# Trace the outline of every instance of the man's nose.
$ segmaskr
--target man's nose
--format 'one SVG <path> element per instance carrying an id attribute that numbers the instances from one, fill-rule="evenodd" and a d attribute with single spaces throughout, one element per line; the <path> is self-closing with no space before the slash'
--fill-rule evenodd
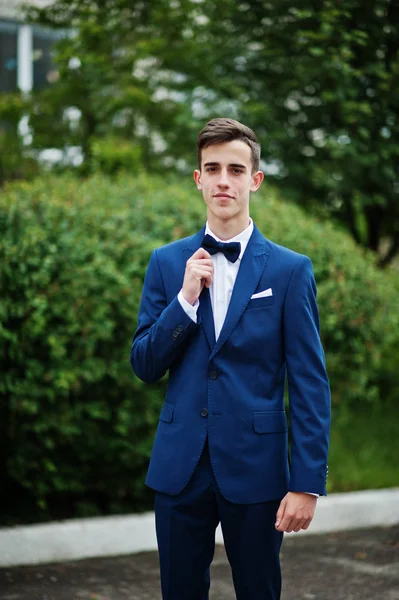
<path id="1" fill-rule="evenodd" d="M 229 187 L 229 183 L 227 175 L 227 170 L 221 170 L 220 173 L 218 181 L 218 186 L 223 187 Z"/>

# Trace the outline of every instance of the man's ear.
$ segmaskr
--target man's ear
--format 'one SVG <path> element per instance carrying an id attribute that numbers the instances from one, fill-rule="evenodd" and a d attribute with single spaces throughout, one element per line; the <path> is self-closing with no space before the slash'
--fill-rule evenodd
<path id="1" fill-rule="evenodd" d="M 264 178 L 264 175 L 262 171 L 257 171 L 252 177 L 252 184 L 250 190 L 252 192 L 256 192 L 259 188 Z"/>
<path id="2" fill-rule="evenodd" d="M 201 177 L 201 172 L 197 169 L 196 169 L 193 174 L 193 177 L 196 184 L 198 190 L 202 190 Z"/>

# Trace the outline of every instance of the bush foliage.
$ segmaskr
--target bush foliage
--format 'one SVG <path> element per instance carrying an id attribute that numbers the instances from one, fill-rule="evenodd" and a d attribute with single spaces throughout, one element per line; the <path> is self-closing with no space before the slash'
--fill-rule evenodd
<path id="1" fill-rule="evenodd" d="M 399 118 L 398 72 L 399 3 L 395 0 L 348 0 L 344 2 L 304 0 L 296 4 L 289 0 L 255 0 L 237 5 L 236 1 L 148 0 L 133 3 L 129 0 L 54 0 L 45 3 L 25 2 L 26 19 L 60 32 L 52 54 L 56 75 L 46 89 L 34 91 L 28 103 L 23 96 L 24 114 L 29 124 L 29 153 L 55 147 L 67 157 L 69 148 L 81 148 L 82 164 L 77 168 L 86 175 L 96 166 L 106 174 L 137 160 L 137 151 L 143 168 L 163 170 L 166 164 L 191 162 L 197 134 L 208 119 L 221 115 L 237 118 L 255 130 L 262 146 L 262 156 L 279 187 L 299 204 L 328 214 L 343 224 L 358 243 L 378 253 L 381 265 L 389 264 L 399 253 L 399 205 L 398 198 Z M 16 154 L 17 173 L 8 165 L 4 176 L 13 177 L 26 170 Z M 2 120 L 16 132 L 17 123 L 7 110 Z M 119 142 L 113 155 L 111 143 L 115 138 Z"/>
<path id="2" fill-rule="evenodd" d="M 8 514 L 38 519 L 112 513 L 149 508 L 152 496 L 143 483 L 166 381 L 147 387 L 132 374 L 128 358 L 132 334 L 136 325 L 142 282 L 151 250 L 169 241 L 194 233 L 204 223 L 205 207 L 189 181 L 120 176 L 113 180 L 96 175 L 83 182 L 70 177 L 50 178 L 7 185 L 0 200 L 0 355 L 3 370 L 0 383 L 0 448 L 5 486 L 3 497 Z M 371 257 L 360 251 L 348 235 L 325 223 L 310 219 L 299 208 L 283 202 L 267 189 L 252 198 L 252 214 L 259 228 L 269 239 L 311 256 L 318 284 L 322 334 L 338 424 L 365 403 L 384 404 L 398 387 L 397 352 L 399 338 L 398 287 L 393 274 L 376 271 Z"/>

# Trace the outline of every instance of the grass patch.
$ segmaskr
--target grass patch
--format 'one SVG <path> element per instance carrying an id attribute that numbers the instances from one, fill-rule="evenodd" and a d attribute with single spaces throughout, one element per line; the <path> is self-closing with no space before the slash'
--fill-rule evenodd
<path id="1" fill-rule="evenodd" d="M 399 452 L 399 413 L 392 402 L 390 405 L 373 407 L 369 406 L 363 407 L 355 414 L 351 414 L 348 418 L 344 419 L 337 415 L 333 425 L 329 459 L 329 479 L 327 488 L 329 492 L 337 492 L 366 489 L 394 487 L 399 485 L 399 472 L 398 468 Z"/>

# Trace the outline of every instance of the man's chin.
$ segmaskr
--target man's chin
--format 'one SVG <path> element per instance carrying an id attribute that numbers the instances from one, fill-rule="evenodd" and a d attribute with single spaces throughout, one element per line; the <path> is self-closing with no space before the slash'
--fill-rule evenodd
<path id="1" fill-rule="evenodd" d="M 231 207 L 225 206 L 227 207 L 218 207 L 218 209 L 212 212 L 218 219 L 225 221 L 223 220 L 229 220 L 235 217 L 237 213 L 233 210 L 232 211 Z"/>

